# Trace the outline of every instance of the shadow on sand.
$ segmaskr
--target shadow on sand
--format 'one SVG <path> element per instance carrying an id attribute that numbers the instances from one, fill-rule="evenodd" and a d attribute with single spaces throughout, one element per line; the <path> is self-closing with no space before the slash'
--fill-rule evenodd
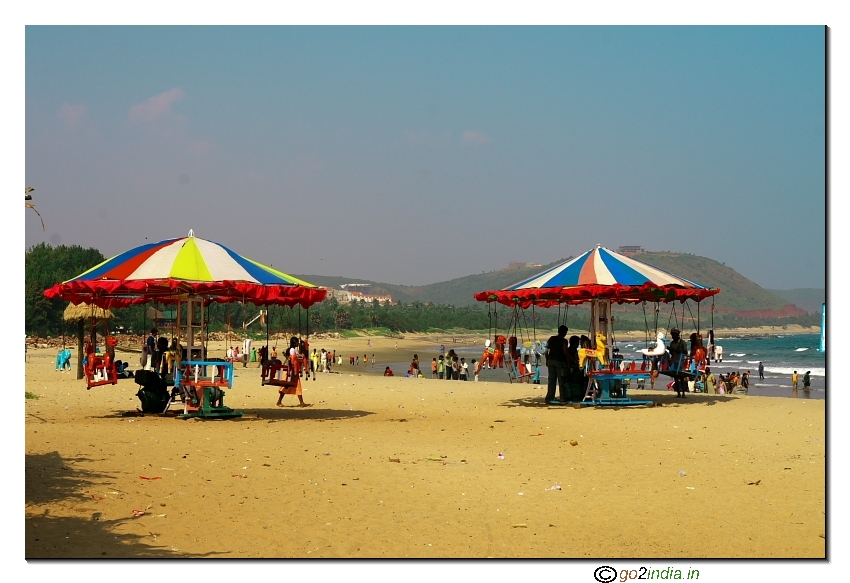
<path id="1" fill-rule="evenodd" d="M 178 553 L 168 547 L 147 543 L 141 535 L 115 533 L 115 528 L 134 519 L 126 518 L 110 520 L 104 519 L 100 512 L 93 511 L 90 497 L 83 491 L 100 487 L 112 480 L 112 476 L 81 470 L 70 465 L 79 462 L 91 461 L 84 458 L 65 459 L 55 452 L 43 454 L 26 454 L 25 459 L 25 554 L 26 560 L 62 558 L 140 558 L 199 557 L 225 556 L 228 551 L 212 552 L 190 555 L 184 552 Z M 48 509 L 37 511 L 30 507 L 44 504 L 62 504 L 81 509 L 81 516 L 53 516 Z"/>
<path id="2" fill-rule="evenodd" d="M 359 418 L 375 414 L 370 411 L 322 408 L 322 404 L 314 404 L 313 406 L 303 408 L 297 405 L 289 405 L 282 407 L 248 408 L 233 408 L 244 413 L 243 417 L 235 417 L 220 419 L 204 419 L 200 418 L 184 419 L 179 416 L 182 412 L 182 408 L 170 410 L 164 414 L 141 413 L 137 410 L 123 411 L 115 411 L 102 415 L 91 416 L 88 418 L 99 419 L 124 419 L 128 417 L 141 417 L 154 420 L 159 419 L 163 420 L 192 421 L 240 423 L 262 421 L 307 420 L 327 421 Z"/>
<path id="3" fill-rule="evenodd" d="M 651 408 L 657 406 L 688 405 L 700 405 L 711 406 L 736 400 L 743 396 L 717 395 L 709 395 L 701 393 L 688 393 L 684 399 L 677 398 L 672 391 L 669 395 L 657 392 L 647 393 L 640 391 L 631 391 L 628 396 L 635 401 L 652 401 L 653 405 L 584 405 L 578 406 L 578 403 L 571 403 L 555 405 L 547 405 L 544 400 L 545 395 L 521 397 L 504 402 L 499 406 L 508 407 L 544 407 L 554 409 L 572 409 L 576 408 L 587 409 L 591 408 L 608 409 L 643 408 Z"/>

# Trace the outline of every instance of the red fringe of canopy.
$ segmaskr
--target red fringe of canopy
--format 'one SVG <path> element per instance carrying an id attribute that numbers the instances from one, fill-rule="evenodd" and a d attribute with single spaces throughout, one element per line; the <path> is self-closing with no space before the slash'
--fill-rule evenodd
<path id="1" fill-rule="evenodd" d="M 518 306 L 525 309 L 533 305 L 540 307 L 551 307 L 560 304 L 577 304 L 586 303 L 596 299 L 608 299 L 617 304 L 630 303 L 636 304 L 644 301 L 668 303 L 674 301 L 684 302 L 689 299 L 699 301 L 719 293 L 721 289 L 689 289 L 670 286 L 661 287 L 650 284 L 639 286 L 616 285 L 586 285 L 570 287 L 538 288 L 539 289 L 485 291 L 474 294 L 476 300 L 484 302 L 497 302 L 509 306 Z"/>
<path id="2" fill-rule="evenodd" d="M 241 281 L 189 282 L 182 280 L 167 279 L 163 280 L 79 280 L 55 285 L 43 292 L 48 299 L 62 299 L 76 305 L 83 302 L 107 309 L 147 303 L 154 300 L 164 303 L 176 303 L 179 296 L 190 294 L 204 297 L 206 303 L 248 302 L 257 305 L 279 305 L 308 307 L 325 299 L 328 290 L 294 285 L 273 284 L 265 285 Z"/>

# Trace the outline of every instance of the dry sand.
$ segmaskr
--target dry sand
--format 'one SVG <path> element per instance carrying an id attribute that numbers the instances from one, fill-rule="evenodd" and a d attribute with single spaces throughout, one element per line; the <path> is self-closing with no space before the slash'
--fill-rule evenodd
<path id="1" fill-rule="evenodd" d="M 544 406 L 542 387 L 494 382 L 455 382 L 373 376 L 346 365 L 305 385 L 304 396 L 314 407 L 298 409 L 296 397 L 286 396 L 283 408 L 275 408 L 276 389 L 260 386 L 258 368 L 239 368 L 225 403 L 248 413 L 242 419 L 206 421 L 154 416 L 121 416 L 139 405 L 133 380 L 87 390 L 84 381 L 54 370 L 55 349 L 34 349 L 26 366 L 26 389 L 40 398 L 25 400 L 25 554 L 27 558 L 256 557 L 620 557 L 628 558 L 825 557 L 825 400 L 696 395 L 680 403 L 668 392 L 634 391 L 664 406 L 614 409 Z M 437 338 L 396 339 L 314 340 L 313 347 L 377 356 L 379 363 L 398 353 L 427 357 Z M 135 365 L 139 355 L 118 353 Z"/>

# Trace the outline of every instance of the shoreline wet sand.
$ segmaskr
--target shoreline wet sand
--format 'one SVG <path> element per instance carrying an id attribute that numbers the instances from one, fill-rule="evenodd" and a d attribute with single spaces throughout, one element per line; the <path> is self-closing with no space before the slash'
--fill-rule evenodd
<path id="1" fill-rule="evenodd" d="M 31 349 L 26 367 L 26 390 L 39 396 L 25 404 L 25 549 L 27 558 L 212 557 L 542 557 L 764 558 L 825 557 L 825 400 L 690 394 L 683 403 L 667 391 L 639 391 L 660 407 L 582 408 L 544 406 L 544 386 L 487 381 L 441 384 L 430 379 L 387 378 L 344 367 L 304 384 L 304 398 L 314 406 L 303 410 L 292 395 L 277 409 L 275 387 L 261 387 L 256 363 L 235 368 L 235 382 L 225 402 L 247 413 L 241 419 L 208 421 L 129 415 L 139 404 L 133 379 L 86 390 L 84 381 L 54 370 L 55 349 Z M 313 340 L 311 347 L 361 355 L 425 354 L 434 338 L 373 338 L 369 347 L 366 338 Z M 139 355 L 127 352 L 123 357 L 134 365 Z"/>

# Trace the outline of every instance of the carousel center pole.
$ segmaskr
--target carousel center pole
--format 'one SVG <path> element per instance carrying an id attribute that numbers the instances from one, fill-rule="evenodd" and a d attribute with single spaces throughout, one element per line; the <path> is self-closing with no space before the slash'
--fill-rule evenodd
<path id="1" fill-rule="evenodd" d="M 595 349 L 599 348 L 596 344 L 596 336 L 598 332 L 605 336 L 606 358 L 610 363 L 612 356 L 611 347 L 613 332 L 611 318 L 611 299 L 593 299 L 591 302 L 591 321 L 589 335 L 590 333 L 591 346 Z"/>

